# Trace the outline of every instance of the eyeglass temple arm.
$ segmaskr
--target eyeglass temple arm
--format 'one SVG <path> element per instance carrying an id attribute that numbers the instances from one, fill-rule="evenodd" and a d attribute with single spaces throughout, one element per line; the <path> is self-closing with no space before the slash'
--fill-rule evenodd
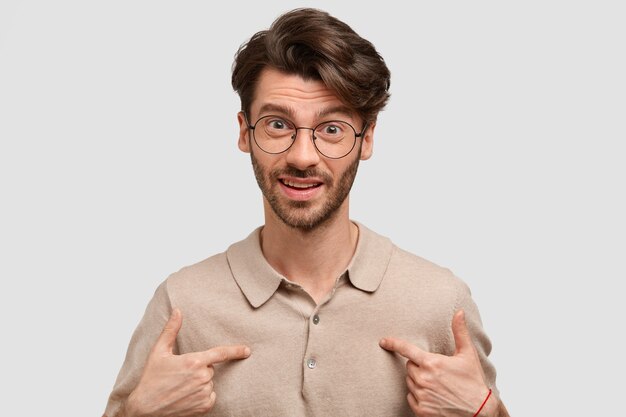
<path id="1" fill-rule="evenodd" d="M 355 134 L 355 137 L 362 137 L 364 134 L 367 128 L 368 128 L 369 122 L 366 122 L 361 132 Z"/>
<path id="2" fill-rule="evenodd" d="M 253 126 L 250 124 L 248 116 L 246 112 L 244 111 L 242 111 L 242 113 L 246 122 L 247 128 L 253 130 L 255 129 L 255 126 Z"/>

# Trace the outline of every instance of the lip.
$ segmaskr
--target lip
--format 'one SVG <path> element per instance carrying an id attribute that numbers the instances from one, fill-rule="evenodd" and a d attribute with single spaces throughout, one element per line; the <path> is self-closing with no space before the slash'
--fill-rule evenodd
<path id="1" fill-rule="evenodd" d="M 322 188 L 324 184 L 320 179 L 312 178 L 280 177 L 278 183 L 283 193 L 290 199 L 298 201 L 306 201 L 314 198 L 321 193 Z M 313 184 L 319 184 L 319 186 L 302 189 L 297 189 L 290 187 L 282 182 L 286 181 L 304 185 Z"/>

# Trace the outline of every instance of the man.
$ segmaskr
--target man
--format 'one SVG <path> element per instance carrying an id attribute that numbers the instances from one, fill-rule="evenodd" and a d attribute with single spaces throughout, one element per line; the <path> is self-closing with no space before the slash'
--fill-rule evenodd
<path id="1" fill-rule="evenodd" d="M 342 22 L 319 10 L 297 9 L 278 18 L 268 31 L 258 32 L 238 51 L 231 80 L 241 99 L 238 147 L 251 155 L 253 170 L 263 195 L 265 224 L 243 241 L 233 244 L 228 250 L 171 275 L 158 288 L 131 340 L 126 358 L 108 402 L 105 416 L 126 416 L 508 416 L 495 388 L 495 370 L 487 358 L 491 347 L 467 287 L 447 270 L 399 249 L 388 240 L 349 218 L 349 193 L 360 161 L 371 157 L 377 115 L 389 98 L 390 73 L 374 47 Z"/>

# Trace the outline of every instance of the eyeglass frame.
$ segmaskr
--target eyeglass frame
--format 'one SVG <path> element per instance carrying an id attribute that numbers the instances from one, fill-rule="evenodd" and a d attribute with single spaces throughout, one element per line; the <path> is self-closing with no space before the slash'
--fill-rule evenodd
<path id="1" fill-rule="evenodd" d="M 319 154 L 329 159 L 340 159 L 345 157 L 351 153 L 355 146 L 358 138 L 362 138 L 370 123 L 366 122 L 361 132 L 357 133 L 356 129 L 348 122 L 334 119 L 321 122 L 313 128 L 309 127 L 298 127 L 290 120 L 282 116 L 270 114 L 259 117 L 253 125 L 250 124 L 248 116 L 246 112 L 242 112 L 245 118 L 248 129 L 252 131 L 252 136 L 257 146 L 264 152 L 273 155 L 277 155 L 288 151 L 293 145 L 297 137 L 298 130 L 302 129 L 307 130 L 311 130 L 312 132 L 311 136 L 314 147 Z M 322 125 L 331 122 L 338 122 L 346 124 L 354 131 L 355 139 L 349 151 L 342 156 L 338 157 L 332 157 L 327 155 L 320 151 L 316 144 L 315 130 Z M 284 120 L 294 126 L 295 133 L 292 136 L 292 142 L 287 148 L 279 152 L 269 152 L 262 148 L 257 141 L 254 132 L 259 121 L 268 117 L 276 117 Z"/>

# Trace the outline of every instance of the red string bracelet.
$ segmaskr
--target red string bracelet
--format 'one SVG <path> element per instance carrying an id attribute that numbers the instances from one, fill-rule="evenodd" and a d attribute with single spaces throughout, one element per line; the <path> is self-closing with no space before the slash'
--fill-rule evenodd
<path id="1" fill-rule="evenodd" d="M 482 404 L 478 410 L 474 415 L 473 417 L 477 417 L 483 408 L 490 397 L 492 392 L 492 389 L 489 389 L 489 392 L 486 397 Z"/>

